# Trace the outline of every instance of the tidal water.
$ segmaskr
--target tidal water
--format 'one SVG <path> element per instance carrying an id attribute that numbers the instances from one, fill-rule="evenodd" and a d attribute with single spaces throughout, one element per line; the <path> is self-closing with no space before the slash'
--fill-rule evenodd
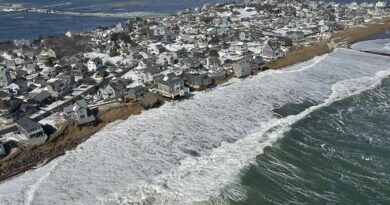
<path id="1" fill-rule="evenodd" d="M 35 13 L 15 12 L 0 12 L 0 41 L 6 41 L 16 39 L 34 39 L 41 35 L 47 36 L 64 34 L 68 30 L 75 32 L 87 31 L 95 28 L 99 26 L 106 26 L 125 21 L 127 18 L 72 16 L 52 14 Z M 184 10 L 188 8 L 194 8 L 209 3 L 227 2 L 227 0 L 138 0 L 58 0 L 54 1 L 46 0 L 33 0 L 29 1 L 23 0 L 5 0 L 4 3 L 9 3 L 20 4 L 32 7 L 57 9 L 57 10 L 78 12 L 85 13 L 127 13 L 136 12 L 159 13 L 173 13 Z"/>
<path id="2" fill-rule="evenodd" d="M 125 21 L 127 18 L 109 17 L 68 16 L 53 14 L 14 12 L 10 13 L 4 12 L 0 12 L 0 42 L 16 39 L 35 39 L 40 35 L 46 36 L 63 34 L 69 30 L 75 32 L 87 31 L 95 28 L 99 26 L 106 26 Z M 162 13 L 173 13 L 184 10 L 188 8 L 193 8 L 201 6 L 207 3 L 213 4 L 218 3 L 232 2 L 230 0 L 58 0 L 54 1 L 48 0 L 2 0 L 0 3 L 9 3 L 20 4 L 32 7 L 57 9 L 57 10 L 78 12 L 85 13 L 129 13 L 133 12 Z M 350 2 L 353 0 L 336 0 L 336 2 Z M 362 0 L 356 2 L 364 2 Z"/>
<path id="3" fill-rule="evenodd" d="M 289 204 L 390 204 L 390 78 L 385 78 L 378 86 L 372 89 L 336 102 L 317 110 L 291 126 L 290 130 L 284 134 L 283 138 L 271 147 L 265 149 L 263 154 L 258 156 L 255 162 L 243 173 L 242 182 L 247 198 L 239 202 L 232 202 L 231 205 Z M 290 115 L 287 110 L 278 113 L 282 116 Z"/>

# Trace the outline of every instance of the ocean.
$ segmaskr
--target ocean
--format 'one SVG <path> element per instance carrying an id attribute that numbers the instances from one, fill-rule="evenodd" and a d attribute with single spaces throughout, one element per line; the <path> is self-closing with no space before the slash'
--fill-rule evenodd
<path id="1" fill-rule="evenodd" d="M 71 16 L 65 15 L 38 13 L 12 12 L 0 12 L 0 41 L 7 41 L 17 39 L 36 39 L 40 35 L 47 36 L 63 34 L 69 30 L 75 32 L 79 32 L 88 31 L 99 26 L 107 26 L 126 21 L 127 18 L 107 17 Z M 7 3 L 20 4 L 31 7 L 56 9 L 57 10 L 85 13 L 108 13 L 125 14 L 133 12 L 158 13 L 162 14 L 179 12 L 189 8 L 193 8 L 201 6 L 207 3 L 219 3 L 228 2 L 228 0 L 141 0 L 143 1 L 135 0 L 58 0 L 54 1 L 44 0 L 34 0 L 30 1 L 22 0 L 5 0 L 0 3 Z"/>
<path id="2" fill-rule="evenodd" d="M 120 22 L 124 22 L 127 18 L 109 17 L 71 16 L 67 15 L 36 13 L 14 12 L 0 12 L 0 42 L 18 39 L 27 39 L 31 40 L 37 38 L 41 35 L 45 36 L 60 35 L 68 31 L 77 32 L 89 31 L 100 26 L 106 26 L 115 24 Z M 219 3 L 231 2 L 231 0 L 141 0 L 58 0 L 54 1 L 46 0 L 33 0 L 29 1 L 23 0 L 2 0 L 0 3 L 7 3 L 20 4 L 31 7 L 45 8 L 84 13 L 106 13 L 127 14 L 133 12 L 158 13 L 175 13 L 190 8 L 198 7 L 208 3 L 212 4 Z M 335 0 L 335 2 L 352 2 L 352 0 Z M 359 0 L 355 2 L 362 2 L 365 0 Z"/>
<path id="3" fill-rule="evenodd" d="M 84 204 L 168 204 L 192 205 L 198 204 L 388 204 L 390 200 L 390 162 L 388 158 L 390 151 L 390 76 L 389 57 L 371 54 L 349 49 L 337 49 L 333 52 L 282 70 L 266 71 L 246 79 L 235 79 L 208 92 L 196 92 L 193 98 L 172 104 L 168 103 L 157 109 L 149 110 L 138 116 L 133 116 L 126 120 L 112 123 L 75 149 L 41 167 L 0 183 L 0 204 Z"/>

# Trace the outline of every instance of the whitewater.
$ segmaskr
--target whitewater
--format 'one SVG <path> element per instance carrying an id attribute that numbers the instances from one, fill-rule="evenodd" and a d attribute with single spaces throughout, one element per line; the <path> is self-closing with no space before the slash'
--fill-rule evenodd
<path id="1" fill-rule="evenodd" d="M 25 173 L 0 184 L 0 204 L 130 204 L 134 203 L 159 204 L 226 204 L 228 199 L 239 200 L 245 198 L 245 193 L 239 184 L 242 171 L 252 163 L 258 155 L 262 153 L 265 147 L 270 146 L 286 132 L 293 123 L 309 115 L 315 110 L 347 97 L 375 87 L 385 78 L 389 76 L 390 66 L 390 58 L 347 49 L 337 49 L 331 53 L 283 70 L 275 71 L 267 71 L 246 79 L 234 80 L 227 86 L 221 86 L 209 92 L 199 92 L 191 99 L 174 104 L 167 104 L 157 109 L 146 111 L 138 116 L 133 116 L 126 120 L 110 125 L 74 150 L 42 167 Z M 298 104 L 306 101 L 315 102 L 315 105 L 296 115 L 282 118 L 272 111 L 289 103 Z"/>

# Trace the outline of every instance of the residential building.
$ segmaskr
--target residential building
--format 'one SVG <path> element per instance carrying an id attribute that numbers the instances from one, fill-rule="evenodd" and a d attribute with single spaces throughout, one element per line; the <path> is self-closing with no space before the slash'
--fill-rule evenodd
<path id="1" fill-rule="evenodd" d="M 0 86 L 6 86 L 12 83 L 13 82 L 9 69 L 6 68 L 2 66 L 0 66 Z"/>
<path id="2" fill-rule="evenodd" d="M 250 75 L 251 75 L 251 70 L 252 72 L 251 65 L 249 63 L 245 62 L 242 62 L 238 63 L 234 63 L 233 65 L 233 69 L 235 76 L 239 78 L 246 77 Z"/>
<path id="3" fill-rule="evenodd" d="M 22 117 L 16 121 L 16 125 L 21 135 L 24 136 L 23 142 L 27 144 L 34 145 L 39 145 L 45 143 L 47 139 L 48 138 L 40 124 L 27 117 Z"/>
<path id="4" fill-rule="evenodd" d="M 154 92 L 155 91 L 163 96 L 168 97 L 173 99 L 174 98 L 178 96 L 183 96 L 189 93 L 189 88 L 185 87 L 184 84 L 184 80 L 181 78 L 177 77 L 172 73 L 164 77 L 164 79 L 158 82 L 157 83 L 157 88 L 154 88 Z"/>
<path id="5" fill-rule="evenodd" d="M 76 101 L 73 105 L 68 106 L 63 109 L 63 114 L 64 112 L 65 117 L 76 122 L 79 126 L 93 123 L 97 120 L 96 119 L 94 115 L 93 115 L 91 111 L 88 107 L 86 102 L 84 99 Z"/>

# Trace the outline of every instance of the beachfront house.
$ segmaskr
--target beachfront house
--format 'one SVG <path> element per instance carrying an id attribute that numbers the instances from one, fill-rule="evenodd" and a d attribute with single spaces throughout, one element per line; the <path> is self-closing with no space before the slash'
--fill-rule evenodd
<path id="1" fill-rule="evenodd" d="M 262 55 L 264 58 L 275 59 L 283 56 L 283 52 L 280 48 L 280 47 L 276 41 L 271 40 L 267 40 L 264 44 L 262 48 Z"/>
<path id="2" fill-rule="evenodd" d="M 233 67 L 233 70 L 236 77 L 241 78 L 246 77 L 250 75 L 251 75 L 251 70 L 252 72 L 251 65 L 249 63 L 245 62 L 240 62 L 238 63 L 234 63 L 232 67 Z"/>
<path id="3" fill-rule="evenodd" d="M 189 93 L 189 88 L 185 87 L 184 85 L 184 81 L 182 78 L 176 77 L 174 73 L 169 73 L 171 74 L 166 75 L 161 81 L 157 82 L 157 88 L 152 89 L 159 94 L 165 97 L 168 97 L 173 99 L 178 96 L 183 96 Z"/>
<path id="4" fill-rule="evenodd" d="M 100 90 L 100 94 L 102 98 L 106 101 L 110 100 L 114 100 L 125 96 L 127 94 L 127 90 L 126 85 L 128 84 L 124 81 L 126 80 L 113 80 L 115 81 L 111 81 L 105 88 Z"/>
<path id="5" fill-rule="evenodd" d="M 43 144 L 47 140 L 47 136 L 44 131 L 41 125 L 42 124 L 40 124 L 25 116 L 16 121 L 16 125 L 20 133 L 23 137 L 22 142 L 32 145 L 38 145 Z"/>
<path id="6" fill-rule="evenodd" d="M 93 123 L 96 121 L 95 117 L 92 113 L 90 109 L 89 109 L 85 100 L 84 99 L 76 101 L 73 105 L 68 106 L 63 109 L 64 116 L 69 119 L 76 122 L 79 126 Z"/>
<path id="7" fill-rule="evenodd" d="M 264 60 L 261 56 L 255 56 L 251 57 L 252 56 L 248 57 L 248 62 L 250 63 L 252 70 L 259 70 L 261 71 L 265 69 L 266 68 L 266 64 Z"/>
<path id="8" fill-rule="evenodd" d="M 139 86 L 136 86 L 128 88 L 127 94 L 126 97 L 127 99 L 134 100 L 139 98 L 143 96 L 146 92 L 146 88 L 141 85 L 137 85 Z"/>
<path id="9" fill-rule="evenodd" d="M 195 90 L 203 90 L 209 87 L 212 83 L 212 79 L 209 77 L 207 72 L 200 73 L 198 72 L 189 72 L 184 74 L 184 80 L 186 85 Z"/>

